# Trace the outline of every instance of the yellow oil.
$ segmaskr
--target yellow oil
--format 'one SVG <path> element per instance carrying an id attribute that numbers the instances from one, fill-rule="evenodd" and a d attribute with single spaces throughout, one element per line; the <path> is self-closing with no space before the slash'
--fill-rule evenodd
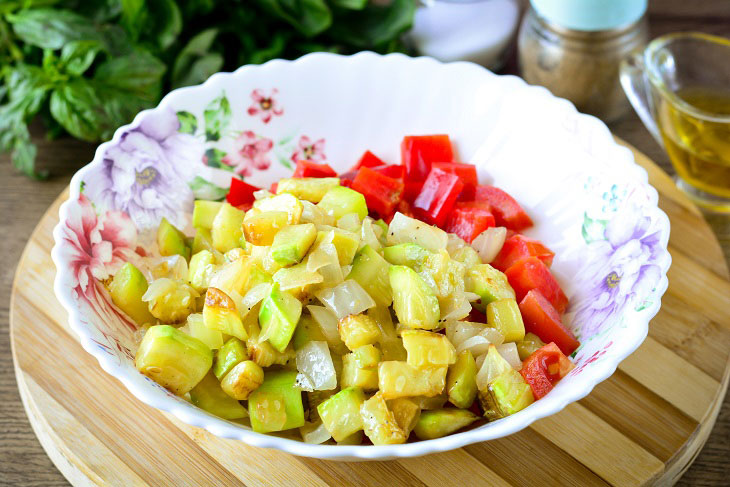
<path id="1" fill-rule="evenodd" d="M 693 187 L 722 198 L 730 198 L 730 122 L 711 121 L 695 116 L 676 106 L 663 97 L 656 100 L 658 124 L 669 156 L 679 176 Z M 713 91 L 702 88 L 686 88 L 675 92 L 678 96 L 690 105 L 718 117 L 730 117 L 730 91 Z"/>

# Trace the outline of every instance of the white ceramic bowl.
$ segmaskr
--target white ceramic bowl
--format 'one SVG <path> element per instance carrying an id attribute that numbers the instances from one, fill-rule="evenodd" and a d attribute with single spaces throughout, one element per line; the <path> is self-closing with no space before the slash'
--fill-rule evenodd
<path id="1" fill-rule="evenodd" d="M 144 111 L 99 148 L 93 161 L 73 176 L 70 199 L 61 208 L 52 255 L 58 270 L 54 289 L 85 349 L 97 358 L 103 369 L 120 380 L 139 400 L 219 436 L 310 457 L 345 460 L 376 459 L 417 456 L 509 435 L 581 398 L 613 373 L 619 363 L 643 342 L 667 285 L 669 220 L 657 206 L 657 192 L 647 182 L 647 173 L 634 163 L 631 152 L 617 145 L 605 125 L 595 118 L 578 113 L 570 103 L 512 76 L 498 76 L 472 63 L 442 64 L 432 59 L 364 53 L 348 57 L 314 53 L 292 62 L 278 60 L 213 76 L 202 85 L 174 90 L 155 109 Z M 243 426 L 214 417 L 166 391 L 134 369 L 135 327 L 112 303 L 100 281 L 110 277 L 124 260 L 136 258 L 135 252 L 163 216 L 181 227 L 188 225 L 193 197 L 221 198 L 234 170 L 256 185 L 267 185 L 291 173 L 292 159 L 307 158 L 326 162 L 339 171 L 350 167 L 367 148 L 391 163 L 399 163 L 399 142 L 405 134 L 447 133 L 451 136 L 463 161 L 477 163 L 481 180 L 492 180 L 522 203 L 537 224 L 527 234 L 539 238 L 557 253 L 552 267 L 571 302 L 566 321 L 583 343 L 575 355 L 576 368 L 542 399 L 514 415 L 462 433 L 428 441 L 388 446 L 311 445 L 275 436 L 257 434 Z"/>

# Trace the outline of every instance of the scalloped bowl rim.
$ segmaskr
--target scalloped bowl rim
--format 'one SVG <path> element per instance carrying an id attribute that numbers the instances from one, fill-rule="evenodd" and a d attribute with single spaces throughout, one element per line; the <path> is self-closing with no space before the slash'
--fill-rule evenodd
<path id="1" fill-rule="evenodd" d="M 54 244 L 51 255 L 57 270 L 53 289 L 61 304 L 68 311 L 70 328 L 77 334 L 84 350 L 96 358 L 103 370 L 120 381 L 138 399 L 150 406 L 169 413 L 186 424 L 202 428 L 219 437 L 240 440 L 252 446 L 276 449 L 299 456 L 336 460 L 377 460 L 411 457 L 450 450 L 474 443 L 500 438 L 524 429 L 535 421 L 559 412 L 569 404 L 587 396 L 595 386 L 611 376 L 623 360 L 637 349 L 647 336 L 649 322 L 659 311 L 662 297 L 668 286 L 667 272 L 671 263 L 671 257 L 667 250 L 669 234 L 669 219 L 658 206 L 658 193 L 648 182 L 648 173 L 635 162 L 629 149 L 618 145 L 603 122 L 590 115 L 578 113 L 578 121 L 602 125 L 601 135 L 616 152 L 624 151 L 623 157 L 616 157 L 616 161 L 631 165 L 635 175 L 650 199 L 649 207 L 656 211 L 662 232 L 661 248 L 664 254 L 660 260 L 662 274 L 656 289 L 657 299 L 646 309 L 642 319 L 632 321 L 631 326 L 641 326 L 641 333 L 636 333 L 632 342 L 622 344 L 612 359 L 599 363 L 590 376 L 592 380 L 581 388 L 573 388 L 562 394 L 561 399 L 537 401 L 527 409 L 490 424 L 490 428 L 478 428 L 436 439 L 396 445 L 378 446 L 326 445 L 313 445 L 294 440 L 254 432 L 217 418 L 193 407 L 180 404 L 159 391 L 152 394 L 130 378 L 113 357 L 99 350 L 85 331 L 79 307 L 74 304 L 70 288 L 61 286 L 68 268 L 59 252 L 59 243 L 62 238 L 62 224 L 69 218 L 69 203 L 79 198 L 80 178 L 87 168 L 101 164 L 106 149 L 119 141 L 124 132 L 139 125 L 145 114 L 167 105 L 173 93 L 191 93 L 214 86 L 223 78 L 240 76 L 252 70 L 269 70 L 283 64 L 302 64 L 321 58 L 336 58 L 350 62 L 364 58 L 401 58 L 410 62 L 427 62 L 442 68 L 467 65 L 479 68 L 490 75 L 517 79 L 526 89 L 543 91 L 545 96 L 568 103 L 573 111 L 577 112 L 573 104 L 552 94 L 543 87 L 529 85 L 520 78 L 509 75 L 497 75 L 478 65 L 464 61 L 444 63 L 428 57 L 411 57 L 397 53 L 382 56 L 368 51 L 349 56 L 327 53 L 311 53 L 292 61 L 276 59 L 261 65 L 245 65 L 232 72 L 218 72 L 201 84 L 177 89 L 167 94 L 156 107 L 138 113 L 132 122 L 117 129 L 112 139 L 99 145 L 91 162 L 76 172 L 71 181 L 69 199 L 60 206 L 60 220 L 53 232 Z"/>

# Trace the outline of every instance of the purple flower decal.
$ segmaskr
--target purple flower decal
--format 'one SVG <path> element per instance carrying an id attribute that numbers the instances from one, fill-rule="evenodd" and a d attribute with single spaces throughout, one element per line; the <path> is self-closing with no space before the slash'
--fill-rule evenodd
<path id="1" fill-rule="evenodd" d="M 158 109 L 147 114 L 138 127 L 123 134 L 118 143 L 107 148 L 102 165 L 85 176 L 85 193 L 95 204 L 122 211 L 128 214 L 139 228 L 155 227 L 163 216 L 178 226 L 184 226 L 187 213 L 192 210 L 193 194 L 187 183 L 194 177 L 195 167 L 202 162 L 205 148 L 202 141 L 189 134 L 178 133 L 180 124 L 174 111 Z"/>
<path id="2" fill-rule="evenodd" d="M 656 264 L 662 251 L 659 232 L 649 232 L 650 220 L 649 216 L 642 216 L 631 208 L 626 208 L 607 223 L 604 234 L 605 240 L 592 243 L 597 256 L 593 261 L 599 263 L 599 267 L 593 268 L 588 267 L 582 271 L 585 281 L 583 286 L 591 290 L 584 295 L 583 299 L 575 304 L 574 324 L 578 322 L 583 336 L 592 336 L 601 330 L 611 316 L 620 316 L 620 311 L 627 305 L 639 307 L 656 286 L 661 277 L 661 268 Z"/>

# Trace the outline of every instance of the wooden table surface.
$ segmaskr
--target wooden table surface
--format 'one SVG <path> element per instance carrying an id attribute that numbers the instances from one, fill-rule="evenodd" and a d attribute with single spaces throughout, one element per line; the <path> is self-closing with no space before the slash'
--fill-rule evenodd
<path id="1" fill-rule="evenodd" d="M 47 457 L 31 430 L 19 397 L 13 371 L 8 332 L 9 296 L 17 261 L 31 232 L 46 209 L 66 186 L 74 172 L 93 158 L 94 146 L 67 139 L 50 142 L 42 139 L 40 127 L 36 127 L 34 140 L 38 145 L 39 167 L 49 169 L 54 176 L 48 181 L 40 182 L 31 181 L 15 172 L 6 155 L 0 157 L 0 255 L 6 256 L 6 264 L 0 268 L 0 485 L 27 486 L 67 486 L 67 482 Z M 696 30 L 730 37 L 730 0 L 650 0 L 649 21 L 652 37 L 673 31 Z M 690 486 L 714 486 L 727 485 L 730 474 L 730 394 L 725 401 L 711 436 L 694 463 L 677 485 Z M 666 156 L 651 138 L 637 117 L 631 113 L 622 119 L 609 125 L 613 132 L 645 153 L 667 171 L 673 173 Z M 730 217 L 706 215 L 722 244 L 726 258 L 730 258 Z"/>

